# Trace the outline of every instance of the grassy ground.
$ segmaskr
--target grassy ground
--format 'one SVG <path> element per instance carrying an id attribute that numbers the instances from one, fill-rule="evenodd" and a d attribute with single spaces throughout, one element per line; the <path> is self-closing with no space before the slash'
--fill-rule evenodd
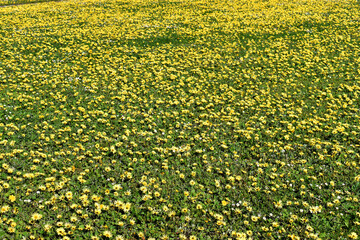
<path id="1" fill-rule="evenodd" d="M 96 1 L 90 0 L 41 3 L 0 8 L 0 239 L 166 239 L 357 239 L 360 232 L 360 141 L 360 54 L 359 47 L 360 9 L 356 1 L 274 1 L 147 1 Z"/>

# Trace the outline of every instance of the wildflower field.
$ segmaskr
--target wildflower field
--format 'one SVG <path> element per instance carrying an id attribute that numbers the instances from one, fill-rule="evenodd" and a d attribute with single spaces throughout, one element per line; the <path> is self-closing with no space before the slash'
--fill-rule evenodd
<path id="1" fill-rule="evenodd" d="M 158 0 L 71 0 L 0 7 L 0 239 L 271 239 L 359 239 L 360 224 L 360 3 L 354 0 L 216 0 L 182 1 Z M 14 0 L 11 4 L 28 2 Z"/>

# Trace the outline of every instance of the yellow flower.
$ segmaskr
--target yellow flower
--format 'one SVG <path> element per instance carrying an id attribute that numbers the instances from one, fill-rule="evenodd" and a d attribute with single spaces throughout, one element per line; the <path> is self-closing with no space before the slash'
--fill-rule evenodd
<path id="1" fill-rule="evenodd" d="M 314 229 L 309 225 L 307 225 L 306 228 L 308 231 L 312 232 Z"/>
<path id="2" fill-rule="evenodd" d="M 10 201 L 12 202 L 16 201 L 16 196 L 12 195 L 10 195 L 9 198 Z"/>
<path id="3" fill-rule="evenodd" d="M 48 232 L 48 230 L 49 232 L 52 227 L 51 225 L 47 224 L 44 226 L 44 230 Z"/>
<path id="4" fill-rule="evenodd" d="M 94 201 L 96 201 L 96 202 L 100 200 L 101 198 L 101 197 L 96 195 L 92 195 L 91 199 Z"/>
<path id="5" fill-rule="evenodd" d="M 10 210 L 10 207 L 8 205 L 4 205 L 3 207 L 2 205 L 0 212 L 3 213 L 4 213 Z"/>
<path id="6" fill-rule="evenodd" d="M 280 201 L 276 202 L 274 202 L 275 207 L 278 208 L 282 208 L 283 206 L 281 199 Z"/>
<path id="7" fill-rule="evenodd" d="M 58 235 L 65 236 L 66 234 L 66 232 L 64 228 L 58 228 L 56 231 Z"/>
<path id="8" fill-rule="evenodd" d="M 101 213 L 101 209 L 98 208 L 94 210 L 95 214 L 100 215 Z"/>
<path id="9" fill-rule="evenodd" d="M 300 240 L 300 237 L 297 236 L 293 234 L 287 236 L 292 240 Z"/>
<path id="10" fill-rule="evenodd" d="M 226 225 L 227 224 L 223 221 L 219 220 L 217 221 L 217 225 L 222 226 L 222 225 Z"/>
<path id="11" fill-rule="evenodd" d="M 322 208 L 322 206 L 311 206 L 310 208 L 310 212 L 315 214 L 321 212 Z"/>
<path id="12" fill-rule="evenodd" d="M 147 189 L 145 186 L 141 186 L 143 187 L 140 187 L 140 190 L 144 193 L 146 193 Z"/>
<path id="13" fill-rule="evenodd" d="M 36 221 L 41 219 L 42 217 L 42 215 L 38 213 L 34 213 L 32 216 L 32 220 Z"/>
<path id="14" fill-rule="evenodd" d="M 15 228 L 13 227 L 9 227 L 8 230 L 9 233 L 14 233 L 15 232 Z"/>
<path id="15" fill-rule="evenodd" d="M 85 227 L 86 228 L 84 229 L 89 231 L 93 229 L 93 227 L 92 226 L 87 224 Z"/>
<path id="16" fill-rule="evenodd" d="M 246 233 L 240 232 L 241 233 L 236 233 L 237 240 L 239 239 L 242 240 L 246 240 L 247 238 L 246 237 Z"/>
<path id="17" fill-rule="evenodd" d="M 130 211 L 131 207 L 131 203 L 126 203 L 123 210 L 126 212 Z"/>
<path id="18" fill-rule="evenodd" d="M 104 231 L 103 234 L 105 237 L 110 238 L 113 236 L 111 232 L 109 231 Z"/>
<path id="19" fill-rule="evenodd" d="M 65 195 L 67 199 L 71 200 L 73 196 L 73 193 L 69 191 L 69 193 L 68 191 Z"/>
<path id="20" fill-rule="evenodd" d="M 353 232 L 350 232 L 352 233 L 348 235 L 349 238 L 354 239 L 358 239 L 358 237 L 357 233 Z"/>

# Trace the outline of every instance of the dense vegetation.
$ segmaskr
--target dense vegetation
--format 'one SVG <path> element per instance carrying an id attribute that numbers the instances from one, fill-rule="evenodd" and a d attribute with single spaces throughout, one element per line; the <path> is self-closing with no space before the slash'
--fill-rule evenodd
<path id="1" fill-rule="evenodd" d="M 360 6 L 356 1 L 338 0 L 291 0 L 249 1 L 245 0 L 221 1 L 84 0 L 28 4 L 0 7 L 0 239 L 155 239 L 357 239 L 360 232 L 360 44 Z"/>

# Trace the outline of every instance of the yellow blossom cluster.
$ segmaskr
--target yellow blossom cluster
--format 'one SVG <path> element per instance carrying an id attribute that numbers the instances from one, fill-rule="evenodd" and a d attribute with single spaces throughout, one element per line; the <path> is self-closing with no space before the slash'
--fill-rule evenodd
<path id="1" fill-rule="evenodd" d="M 13 5 L 8 4 L 35 2 L 34 0 L 5 0 L 0 8 L 0 238 L 9 239 L 275 239 L 359 239 L 360 225 L 360 4 L 355 0 L 256 0 L 252 1 L 188 0 L 72 0 Z"/>

